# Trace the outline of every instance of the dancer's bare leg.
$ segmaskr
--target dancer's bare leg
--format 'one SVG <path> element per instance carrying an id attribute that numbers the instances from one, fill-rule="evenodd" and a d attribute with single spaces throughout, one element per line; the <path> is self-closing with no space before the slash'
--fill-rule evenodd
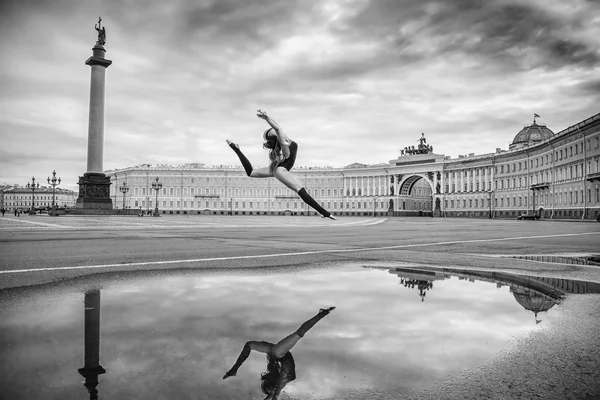
<path id="1" fill-rule="evenodd" d="M 286 168 L 282 167 L 277 167 L 273 172 L 273 176 L 281 182 L 286 186 L 292 190 L 297 193 L 302 187 L 302 186 L 295 176 L 292 175 Z"/>
<path id="2" fill-rule="evenodd" d="M 308 204 L 322 215 L 323 217 L 328 218 L 335 220 L 335 218 L 326 210 L 317 203 L 306 191 L 299 182 L 286 168 L 282 167 L 278 167 L 274 170 L 273 174 L 276 178 L 286 186 L 295 192 L 301 197 L 304 202 Z"/>
<path id="3" fill-rule="evenodd" d="M 280 341 L 274 346 L 272 350 L 272 354 L 277 358 L 281 358 L 296 345 L 296 344 L 306 333 L 309 330 L 320 320 L 331 312 L 336 307 L 331 307 L 327 309 L 322 309 L 313 317 L 307 321 L 303 323 L 297 331 L 289 335 Z"/>
<path id="4" fill-rule="evenodd" d="M 253 169 L 250 175 L 250 177 L 255 178 L 265 178 L 274 177 L 273 173 L 270 172 L 268 167 L 262 167 L 264 168 L 259 168 Z"/>

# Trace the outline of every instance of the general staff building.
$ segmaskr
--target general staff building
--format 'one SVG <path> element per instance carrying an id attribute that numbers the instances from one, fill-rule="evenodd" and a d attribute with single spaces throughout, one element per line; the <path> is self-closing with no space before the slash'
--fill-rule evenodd
<path id="1" fill-rule="evenodd" d="M 423 136 L 419 148 L 405 149 L 400 156 L 386 163 L 371 165 L 356 163 L 341 168 L 323 167 L 295 167 L 292 171 L 312 196 L 334 215 L 361 216 L 422 216 L 447 217 L 513 218 L 523 213 L 536 213 L 542 218 L 593 219 L 600 214 L 600 113 L 556 133 L 535 120 L 516 134 L 508 149 L 477 155 L 472 153 L 454 158 L 434 153 Z M 274 179 L 249 179 L 241 167 L 221 166 L 207 166 L 199 163 L 177 166 L 144 164 L 105 172 L 111 179 L 111 196 L 114 208 L 133 208 L 152 213 L 157 206 L 162 214 L 303 215 L 318 215 L 293 192 Z M 151 185 L 158 182 L 162 185 L 157 191 Z"/>

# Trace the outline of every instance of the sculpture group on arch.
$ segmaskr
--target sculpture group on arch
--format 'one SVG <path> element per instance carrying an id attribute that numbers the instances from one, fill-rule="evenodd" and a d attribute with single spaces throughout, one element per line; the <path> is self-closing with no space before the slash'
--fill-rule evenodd
<path id="1" fill-rule="evenodd" d="M 400 150 L 401 156 L 408 155 L 427 154 L 431 154 L 433 151 L 433 146 L 426 143 L 426 139 L 424 133 L 422 133 L 417 148 L 414 146 L 408 146 Z"/>

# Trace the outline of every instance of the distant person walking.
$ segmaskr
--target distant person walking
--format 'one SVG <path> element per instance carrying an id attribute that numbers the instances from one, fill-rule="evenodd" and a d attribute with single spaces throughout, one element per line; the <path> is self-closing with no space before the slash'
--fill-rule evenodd
<path id="1" fill-rule="evenodd" d="M 6 210 L 3 206 L 0 210 L 0 213 L 1 211 L 3 217 L 4 217 Z"/>
<path id="2" fill-rule="evenodd" d="M 258 117 L 265 120 L 270 126 L 263 134 L 264 143 L 263 147 L 269 150 L 270 165 L 266 167 L 254 169 L 251 163 L 240 150 L 239 145 L 227 140 L 228 144 L 238 156 L 248 176 L 252 178 L 265 178 L 274 177 L 286 186 L 298 194 L 305 203 L 309 205 L 321 214 L 323 218 L 336 219 L 315 200 L 311 197 L 305 189 L 295 177 L 290 172 L 294 165 L 298 149 L 297 143 L 291 140 L 277 123 L 263 111 L 259 109 L 257 112 Z"/>

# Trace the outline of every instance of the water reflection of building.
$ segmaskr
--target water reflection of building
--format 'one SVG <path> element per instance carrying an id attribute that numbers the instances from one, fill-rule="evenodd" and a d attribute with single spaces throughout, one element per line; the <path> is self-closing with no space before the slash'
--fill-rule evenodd
<path id="1" fill-rule="evenodd" d="M 94 400 L 98 399 L 98 391 L 96 388 L 99 383 L 98 376 L 107 372 L 100 364 L 100 294 L 100 290 L 96 289 L 85 292 L 84 303 L 84 367 L 77 370 L 85 379 L 85 386 L 90 396 L 90 400 Z"/>
<path id="2" fill-rule="evenodd" d="M 414 289 L 416 288 L 421 299 L 421 301 L 424 301 L 427 291 L 433 289 L 433 281 L 446 279 L 447 277 L 442 273 L 434 271 L 425 271 L 397 268 L 389 272 L 400 276 L 400 284 L 407 288 Z"/>
<path id="3" fill-rule="evenodd" d="M 538 318 L 538 313 L 547 311 L 555 305 L 559 303 L 560 300 L 528 288 L 516 285 L 511 285 L 510 290 L 517 302 L 525 309 L 533 312 L 537 323 L 541 322 Z"/>
<path id="4" fill-rule="evenodd" d="M 495 283 L 497 288 L 508 286 L 515 299 L 523 308 L 534 313 L 536 323 L 542 322 L 538 319 L 538 314 L 547 311 L 556 305 L 568 294 L 577 294 L 600 293 L 600 283 L 582 281 L 559 278 L 552 278 L 518 275 L 502 272 L 463 270 L 456 270 L 444 268 L 435 268 L 431 267 L 426 269 L 398 268 L 389 269 L 390 274 L 395 274 L 401 277 L 401 283 L 411 279 L 419 280 L 430 283 L 434 280 L 445 279 L 455 276 L 460 280 L 466 280 L 470 282 L 481 281 Z M 423 293 L 422 299 L 425 297 Z"/>

